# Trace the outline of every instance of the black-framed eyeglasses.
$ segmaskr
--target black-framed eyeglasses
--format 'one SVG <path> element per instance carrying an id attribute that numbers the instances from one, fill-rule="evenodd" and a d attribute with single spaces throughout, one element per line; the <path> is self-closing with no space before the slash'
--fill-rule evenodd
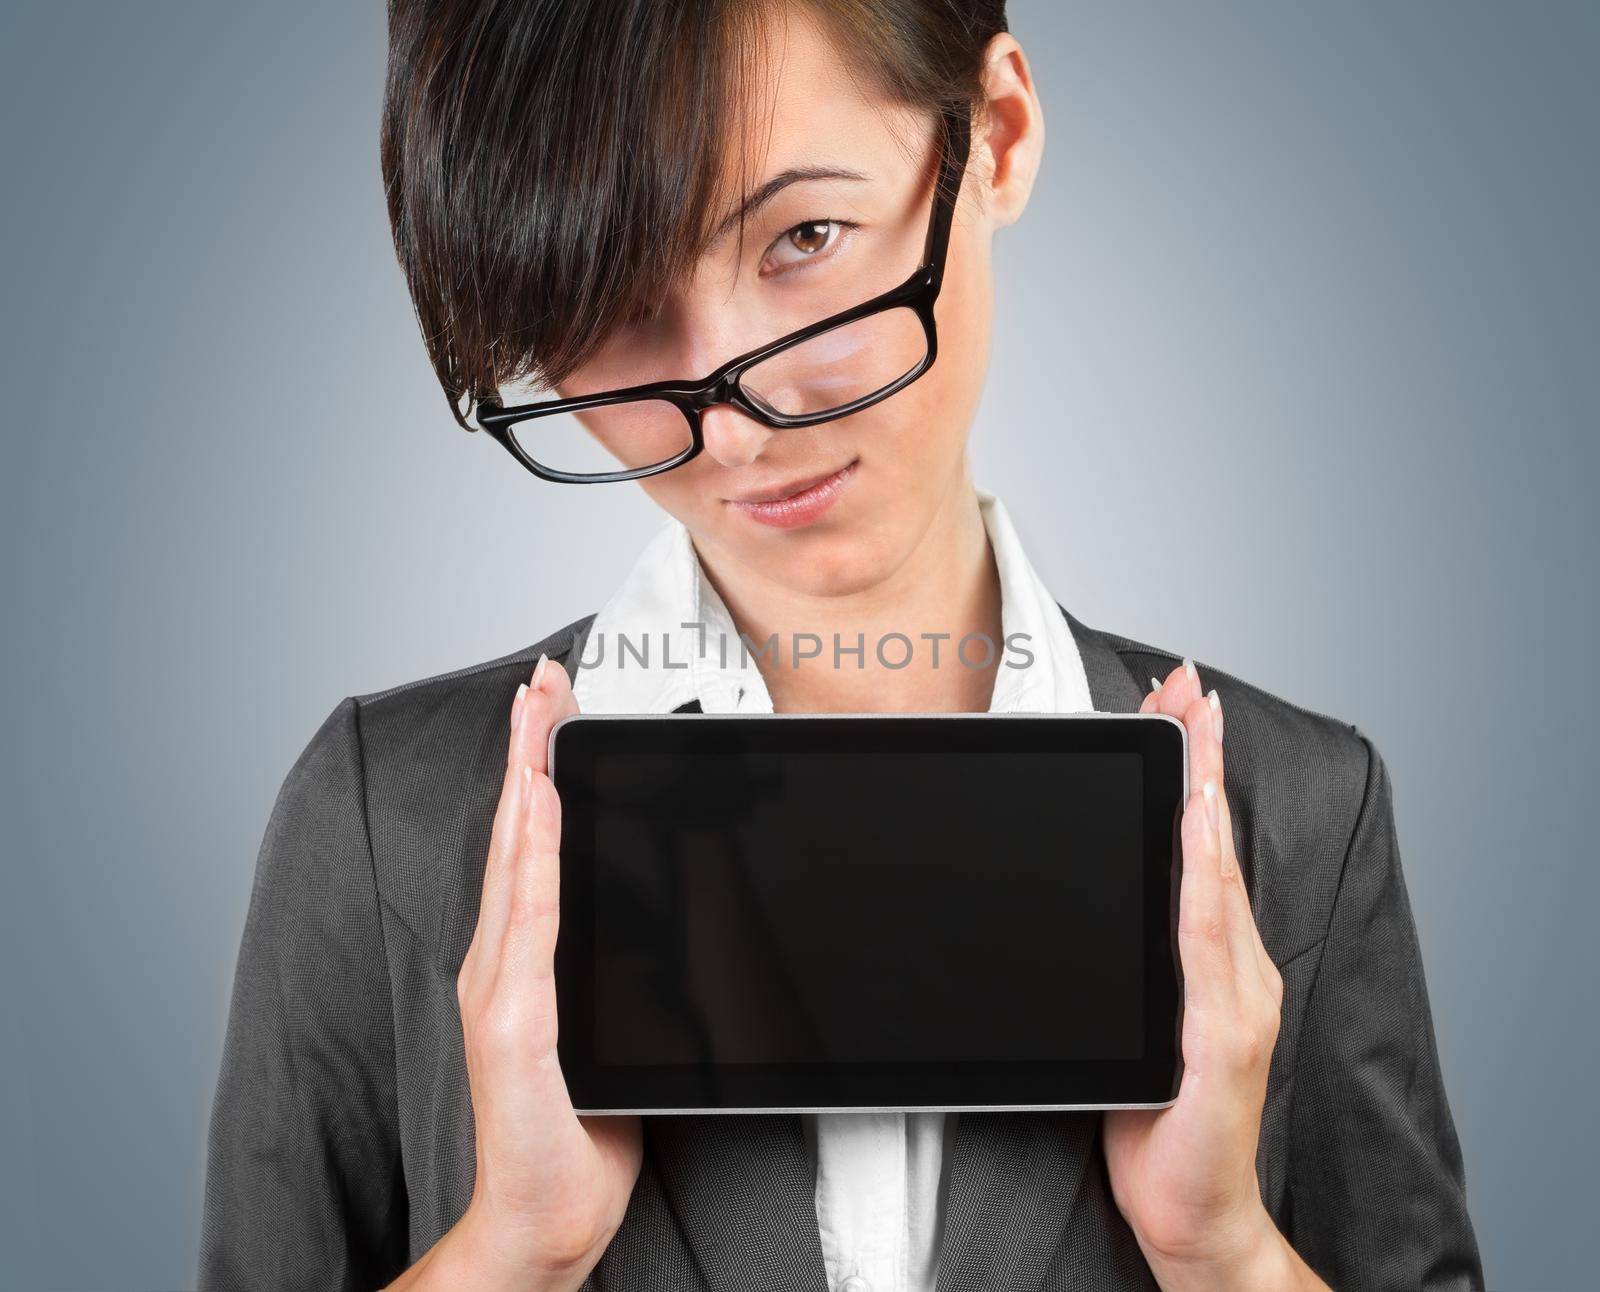
<path id="1" fill-rule="evenodd" d="M 933 202 L 920 265 L 897 286 L 727 361 L 702 380 L 664 380 L 577 396 L 506 407 L 493 398 L 481 401 L 475 419 L 526 468 L 540 478 L 559 483 L 601 483 L 639 479 L 677 468 L 703 451 L 702 410 L 725 403 L 765 426 L 781 429 L 809 426 L 855 413 L 895 394 L 926 372 L 938 354 L 934 306 L 941 287 L 955 203 L 970 147 L 970 121 L 964 110 L 947 110 Z M 606 409 L 606 447 L 623 466 L 606 470 L 572 469 L 573 461 L 554 462 L 561 452 L 540 437 L 540 422 L 554 415 Z"/>

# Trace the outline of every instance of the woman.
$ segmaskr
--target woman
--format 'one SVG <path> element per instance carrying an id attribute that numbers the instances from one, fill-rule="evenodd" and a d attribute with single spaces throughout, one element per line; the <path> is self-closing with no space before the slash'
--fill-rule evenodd
<path id="1" fill-rule="evenodd" d="M 396 243 L 437 373 L 461 425 L 485 427 L 530 472 L 557 481 L 633 479 L 670 519 L 602 609 L 516 654 L 339 704 L 291 770 L 269 824 L 245 932 L 211 1134 L 201 1272 L 205 1287 L 603 1288 L 1432 1288 L 1482 1285 L 1457 1142 L 1442 1087 L 1383 763 L 1362 733 L 1170 652 L 1088 628 L 1058 605 L 1034 572 L 999 501 L 973 486 L 965 448 L 990 344 L 992 236 L 1023 212 L 1045 136 L 1028 65 L 995 0 L 833 0 L 655 5 L 396 0 L 382 151 Z M 1187 991 L 1182 1092 L 1170 1109 L 1110 1113 L 577 1118 L 556 1062 L 552 978 L 560 808 L 543 762 L 549 727 L 570 712 L 1087 710 L 1165 711 L 1189 729 L 1193 796 L 1184 809 L 1180 944 Z M 527 388 L 573 399 L 654 383 L 654 396 L 533 415 Z M 951 645 L 977 639 L 1021 649 L 956 660 Z"/>

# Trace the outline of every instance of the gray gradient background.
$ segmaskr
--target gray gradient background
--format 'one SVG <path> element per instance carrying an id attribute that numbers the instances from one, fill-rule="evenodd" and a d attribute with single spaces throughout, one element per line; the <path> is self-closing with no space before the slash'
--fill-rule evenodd
<path id="1" fill-rule="evenodd" d="M 1088 622 L 1194 654 L 1297 702 L 1361 724 L 1390 761 L 1402 845 L 1491 1287 L 1580 1288 L 1594 1276 L 1597 861 L 1593 809 L 1595 446 L 1600 11 L 1594 4 L 1022 4 L 1013 13 L 1048 111 L 1048 156 L 1032 207 L 997 243 L 999 326 L 974 452 L 979 480 L 1005 498 L 1034 560 L 1061 600 Z M 4 237 L 5 860 L 0 898 L 0 1278 L 19 1288 L 187 1287 L 194 1277 L 205 1127 L 252 870 L 272 799 L 290 764 L 337 700 L 505 653 L 598 606 L 658 519 L 635 490 L 542 487 L 486 439 L 454 429 L 432 380 L 389 244 L 375 150 L 384 20 L 378 3 L 9 3 L 0 12 L 0 219 Z M 608 539 L 581 553 L 556 542 L 582 525 Z M 206 415 L 221 398 L 244 401 L 231 420 Z"/>

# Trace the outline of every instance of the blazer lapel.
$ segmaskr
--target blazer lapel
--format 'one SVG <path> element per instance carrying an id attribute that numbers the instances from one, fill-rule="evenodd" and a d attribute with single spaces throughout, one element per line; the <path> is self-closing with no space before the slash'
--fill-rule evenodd
<path id="1" fill-rule="evenodd" d="M 1098 1149 L 1100 1113 L 1036 1112 L 966 1113 L 959 1116 L 949 1169 L 948 1196 L 937 1286 L 940 1292 L 982 1292 L 996 1288 L 1037 1288 L 1045 1277 L 1053 1254 L 1059 1248 L 1086 1171 Z M 1136 712 L 1144 694 L 1101 633 L 1089 628 L 1059 606 L 1077 643 L 1095 711 Z"/>
<path id="2" fill-rule="evenodd" d="M 1137 712 L 1143 699 L 1145 689 L 1132 675 L 1101 632 L 1086 626 L 1058 604 L 1076 642 L 1085 671 L 1092 700 L 1096 711 L 1124 713 Z"/>
<path id="3" fill-rule="evenodd" d="M 815 1206 L 815 1174 L 798 1114 L 719 1115 L 715 1114 L 645 1118 L 646 1151 L 653 1156 L 667 1199 L 707 1286 L 715 1292 L 744 1292 L 752 1288 L 780 1288 L 806 1292 L 829 1292 Z"/>

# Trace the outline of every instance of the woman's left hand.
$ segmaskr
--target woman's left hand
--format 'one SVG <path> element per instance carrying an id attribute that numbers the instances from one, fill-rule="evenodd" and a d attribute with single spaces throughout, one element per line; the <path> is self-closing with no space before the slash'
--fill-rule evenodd
<path id="1" fill-rule="evenodd" d="M 1141 703 L 1141 713 L 1162 712 L 1183 721 L 1188 737 L 1191 792 L 1183 812 L 1178 941 L 1185 987 L 1182 1046 L 1184 1069 L 1177 1101 L 1165 1109 L 1108 1111 L 1104 1121 L 1104 1146 L 1114 1198 L 1163 1289 L 1312 1288 L 1325 1287 L 1299 1259 L 1268 1215 L 1260 1193 L 1255 1164 L 1270 1061 L 1277 1037 L 1283 990 L 1281 976 L 1262 945 L 1239 871 L 1223 784 L 1222 715 L 1216 695 L 1204 696 L 1193 663 L 1187 660 Z"/>

